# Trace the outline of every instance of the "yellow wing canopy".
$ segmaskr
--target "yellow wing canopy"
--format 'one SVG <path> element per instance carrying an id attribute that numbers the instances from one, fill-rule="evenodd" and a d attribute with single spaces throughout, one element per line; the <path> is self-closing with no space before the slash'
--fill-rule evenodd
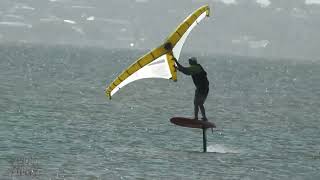
<path id="1" fill-rule="evenodd" d="M 201 7 L 188 16 L 176 29 L 166 40 L 163 44 L 144 55 L 137 60 L 120 74 L 105 90 L 106 95 L 111 98 L 117 91 L 126 85 L 132 82 L 140 79 L 149 78 L 160 78 L 171 79 L 175 81 L 177 80 L 176 69 L 175 71 L 174 65 L 175 63 L 172 57 L 172 53 L 178 61 L 181 50 L 186 39 L 189 34 L 194 27 L 204 18 L 209 16 L 210 10 L 208 5 L 206 5 Z M 172 52 L 166 48 L 165 47 L 169 42 L 172 47 Z"/>

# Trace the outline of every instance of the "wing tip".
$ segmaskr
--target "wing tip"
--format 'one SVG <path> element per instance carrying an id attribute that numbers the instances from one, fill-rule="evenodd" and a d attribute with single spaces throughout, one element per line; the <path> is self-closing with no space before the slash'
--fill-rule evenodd
<path id="1" fill-rule="evenodd" d="M 207 5 L 207 9 L 206 16 L 209 17 L 210 15 L 211 10 L 209 5 Z"/>
<path id="2" fill-rule="evenodd" d="M 111 93 L 107 90 L 105 90 L 105 94 L 111 101 Z"/>

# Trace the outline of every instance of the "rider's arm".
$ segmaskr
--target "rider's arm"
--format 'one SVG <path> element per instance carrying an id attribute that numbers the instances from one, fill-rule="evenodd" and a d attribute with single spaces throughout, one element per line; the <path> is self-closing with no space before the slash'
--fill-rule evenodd
<path id="1" fill-rule="evenodd" d="M 174 60 L 177 66 L 177 70 L 178 70 L 183 73 L 187 75 L 193 75 L 199 73 L 201 70 L 200 66 L 192 65 L 190 67 L 186 67 L 182 66 L 174 57 Z"/>

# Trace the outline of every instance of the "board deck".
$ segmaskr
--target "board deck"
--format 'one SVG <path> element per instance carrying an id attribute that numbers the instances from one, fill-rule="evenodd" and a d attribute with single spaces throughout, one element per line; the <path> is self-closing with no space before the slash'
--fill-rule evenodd
<path id="1" fill-rule="evenodd" d="M 174 117 L 170 119 L 170 122 L 176 125 L 191 128 L 199 128 L 201 129 L 206 128 L 204 129 L 211 128 L 216 128 L 215 124 L 211 122 L 207 121 L 191 119 L 192 118 L 178 117 Z"/>

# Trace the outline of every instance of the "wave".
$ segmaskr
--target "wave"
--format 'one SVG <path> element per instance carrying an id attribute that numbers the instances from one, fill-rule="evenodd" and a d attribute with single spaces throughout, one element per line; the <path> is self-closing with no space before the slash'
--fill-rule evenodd
<path id="1" fill-rule="evenodd" d="M 23 27 L 32 28 L 32 25 L 31 24 L 27 24 L 22 22 L 14 22 L 6 21 L 2 21 L 1 23 L 0 21 L 0 25 L 2 25 L 14 27 Z"/>

